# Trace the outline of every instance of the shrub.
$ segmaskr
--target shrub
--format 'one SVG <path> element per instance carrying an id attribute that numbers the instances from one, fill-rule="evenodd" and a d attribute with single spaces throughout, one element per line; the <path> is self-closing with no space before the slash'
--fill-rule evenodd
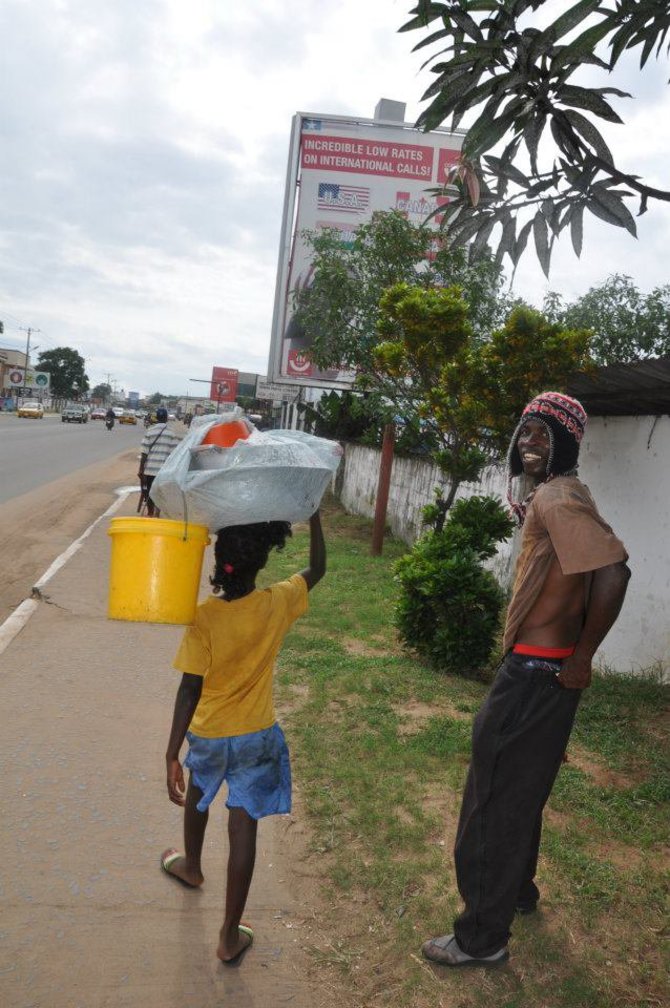
<path id="1" fill-rule="evenodd" d="M 491 497 L 471 497 L 457 502 L 450 510 L 448 520 L 442 529 L 431 528 L 417 542 L 410 553 L 401 558 L 396 565 L 396 579 L 401 587 L 395 621 L 403 641 L 412 647 L 436 669 L 459 674 L 468 674 L 480 669 L 487 661 L 494 646 L 501 611 L 505 601 L 505 595 L 492 573 L 483 567 L 482 561 L 494 555 L 497 543 L 509 537 L 513 526 L 501 504 Z M 430 506 L 425 510 L 429 524 L 438 520 Z"/>

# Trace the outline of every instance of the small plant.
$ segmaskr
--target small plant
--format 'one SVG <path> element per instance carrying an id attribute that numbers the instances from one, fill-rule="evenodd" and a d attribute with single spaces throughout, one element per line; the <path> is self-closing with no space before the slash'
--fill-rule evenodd
<path id="1" fill-rule="evenodd" d="M 473 673 L 484 665 L 493 649 L 505 595 L 492 573 L 483 567 L 483 561 L 494 555 L 497 543 L 509 537 L 514 527 L 502 505 L 492 497 L 477 496 L 459 501 L 451 508 L 447 522 L 442 526 L 443 513 L 439 503 L 426 507 L 423 519 L 432 527 L 417 542 L 411 552 L 397 561 L 395 575 L 402 591 L 396 609 L 396 624 L 403 642 L 412 647 L 436 669 L 459 674 Z"/>

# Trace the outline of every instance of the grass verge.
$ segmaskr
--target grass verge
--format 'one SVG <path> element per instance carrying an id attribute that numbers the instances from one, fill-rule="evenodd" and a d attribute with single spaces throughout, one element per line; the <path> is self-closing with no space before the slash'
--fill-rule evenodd
<path id="1" fill-rule="evenodd" d="M 428 966 L 418 956 L 422 939 L 448 930 L 459 904 L 450 857 L 462 786 L 469 758 L 471 721 L 487 690 L 486 683 L 433 673 L 398 646 L 393 627 L 393 562 L 407 547 L 387 539 L 382 558 L 370 558 L 370 524 L 327 504 L 324 513 L 329 573 L 312 595 L 310 613 L 288 637 L 279 662 L 279 702 L 292 750 L 294 773 L 310 823 L 311 853 L 323 881 L 322 906 L 329 941 L 313 949 L 315 967 L 342 1006 L 497 1008 L 634 1008 L 667 1003 L 667 963 L 662 956 L 668 875 L 668 688 L 653 680 L 598 676 L 582 701 L 569 752 L 547 808 L 539 877 L 543 897 L 539 913 L 514 922 L 510 964 L 497 970 L 450 971 Z M 306 532 L 297 529 L 294 541 L 273 560 L 268 580 L 294 571 L 304 557 Z"/>

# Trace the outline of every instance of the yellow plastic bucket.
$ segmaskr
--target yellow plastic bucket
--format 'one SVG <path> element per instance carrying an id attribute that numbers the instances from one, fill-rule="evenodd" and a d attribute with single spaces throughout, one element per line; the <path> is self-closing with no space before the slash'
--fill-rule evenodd
<path id="1" fill-rule="evenodd" d="M 108 618 L 130 621 L 188 624 L 193 621 L 198 598 L 204 550 L 209 541 L 208 527 L 166 519 L 120 517 L 111 519 L 108 532 L 112 540 L 108 608 Z"/>

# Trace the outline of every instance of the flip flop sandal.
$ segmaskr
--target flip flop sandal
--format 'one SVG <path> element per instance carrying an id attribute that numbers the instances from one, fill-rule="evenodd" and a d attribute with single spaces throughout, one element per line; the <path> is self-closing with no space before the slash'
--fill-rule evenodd
<path id="1" fill-rule="evenodd" d="M 250 940 L 233 958 L 226 960 L 221 960 L 224 966 L 229 966 L 238 964 L 243 956 L 249 949 L 253 943 L 254 937 L 254 933 L 251 927 L 241 924 L 238 927 L 238 931 L 243 933 L 248 936 Z"/>
<path id="2" fill-rule="evenodd" d="M 180 858 L 184 856 L 180 852 L 175 849 L 168 849 L 161 854 L 160 864 L 163 871 L 172 878 L 183 885 L 191 889 L 196 889 L 200 886 L 196 886 L 170 871 L 170 867 Z"/>

